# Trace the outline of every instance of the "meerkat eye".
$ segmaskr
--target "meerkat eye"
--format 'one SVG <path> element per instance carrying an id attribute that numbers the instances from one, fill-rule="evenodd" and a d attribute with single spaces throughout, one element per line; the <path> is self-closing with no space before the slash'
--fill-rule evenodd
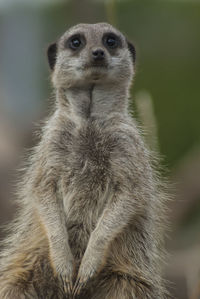
<path id="1" fill-rule="evenodd" d="M 78 49 L 81 45 L 82 43 L 80 38 L 78 37 L 75 37 L 71 38 L 69 43 L 69 47 L 74 50 Z"/>
<path id="2" fill-rule="evenodd" d="M 117 47 L 118 45 L 118 41 L 117 37 L 116 37 L 113 35 L 108 35 L 105 40 L 106 45 L 110 48 L 112 48 L 112 49 Z"/>

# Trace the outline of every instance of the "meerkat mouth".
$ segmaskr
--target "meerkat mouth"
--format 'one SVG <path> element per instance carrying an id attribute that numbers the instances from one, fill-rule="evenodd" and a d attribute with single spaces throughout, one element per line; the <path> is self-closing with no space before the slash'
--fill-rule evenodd
<path id="1" fill-rule="evenodd" d="M 104 66 L 91 66 L 86 69 L 89 70 L 93 72 L 99 72 L 103 71 L 108 70 L 108 67 Z"/>
<path id="2" fill-rule="evenodd" d="M 106 74 L 108 70 L 108 66 L 104 64 L 97 64 L 99 65 L 93 64 L 88 65 L 85 69 L 85 71 L 90 78 L 95 81 L 101 80 Z"/>
<path id="3" fill-rule="evenodd" d="M 84 69 L 95 69 L 93 70 L 98 69 L 96 70 L 101 69 L 108 69 L 108 64 L 104 62 L 102 63 L 103 62 L 98 63 L 100 62 L 95 62 L 87 64 L 84 66 Z"/>

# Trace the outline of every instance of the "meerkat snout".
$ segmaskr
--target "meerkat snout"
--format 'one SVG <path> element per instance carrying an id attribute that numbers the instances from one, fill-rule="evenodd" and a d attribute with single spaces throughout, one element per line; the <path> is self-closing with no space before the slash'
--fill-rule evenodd
<path id="1" fill-rule="evenodd" d="M 92 53 L 92 57 L 94 61 L 100 61 L 104 60 L 105 56 L 105 54 L 104 50 L 103 50 L 100 48 L 93 50 Z"/>

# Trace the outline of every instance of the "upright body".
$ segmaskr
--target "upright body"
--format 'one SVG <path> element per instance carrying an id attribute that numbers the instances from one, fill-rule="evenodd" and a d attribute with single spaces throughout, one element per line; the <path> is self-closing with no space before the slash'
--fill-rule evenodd
<path id="1" fill-rule="evenodd" d="M 12 225 L 10 237 L 5 240 L 5 248 L 1 255 L 0 265 L 0 299 L 22 298 L 47 299 L 81 298 L 94 299 L 151 299 L 166 298 L 161 277 L 163 210 L 163 197 L 158 176 L 153 168 L 152 157 L 142 141 L 140 132 L 128 112 L 128 100 L 130 84 L 134 73 L 135 49 L 118 30 L 105 23 L 96 24 L 80 24 L 71 28 L 55 43 L 48 48 L 49 63 L 52 70 L 52 80 L 56 95 L 55 111 L 45 124 L 41 136 L 41 140 L 30 158 L 19 192 L 19 215 Z"/>

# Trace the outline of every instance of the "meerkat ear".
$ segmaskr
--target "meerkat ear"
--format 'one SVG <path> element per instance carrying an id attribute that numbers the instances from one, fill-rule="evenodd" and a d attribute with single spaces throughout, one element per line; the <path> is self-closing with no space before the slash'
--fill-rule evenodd
<path id="1" fill-rule="evenodd" d="M 133 63 L 135 63 L 136 57 L 136 51 L 134 46 L 131 42 L 127 41 L 129 51 L 130 51 L 133 61 Z"/>
<path id="2" fill-rule="evenodd" d="M 56 62 L 57 50 L 57 44 L 55 43 L 53 43 L 49 45 L 47 52 L 48 59 L 49 65 L 51 70 L 53 70 Z"/>

